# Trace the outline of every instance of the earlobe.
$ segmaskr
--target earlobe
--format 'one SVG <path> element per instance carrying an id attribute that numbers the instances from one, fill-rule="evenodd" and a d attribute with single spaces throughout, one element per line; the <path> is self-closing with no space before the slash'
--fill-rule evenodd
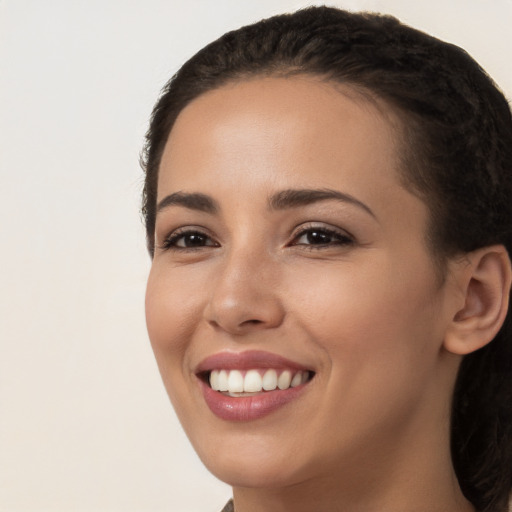
<path id="1" fill-rule="evenodd" d="M 444 347 L 450 352 L 461 355 L 466 355 L 481 348 L 494 339 L 505 319 L 508 309 L 512 275 L 510 258 L 505 248 L 500 245 L 478 249 L 467 255 L 466 263 L 460 270 L 459 280 L 464 294 L 464 305 L 455 312 L 445 336 Z"/>

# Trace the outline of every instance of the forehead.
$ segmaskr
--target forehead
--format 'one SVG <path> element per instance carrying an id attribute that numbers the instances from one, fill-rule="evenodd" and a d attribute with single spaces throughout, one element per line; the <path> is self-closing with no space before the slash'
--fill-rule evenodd
<path id="1" fill-rule="evenodd" d="M 196 99 L 180 113 L 167 141 L 162 160 L 159 179 L 159 198 L 169 185 L 178 189 L 203 179 L 215 183 L 220 174 L 231 172 L 233 184 L 245 173 L 259 174 L 262 178 L 271 176 L 274 181 L 284 174 L 299 181 L 309 178 L 321 178 L 318 167 L 360 167 L 353 177 L 364 172 L 382 172 L 383 163 L 396 171 L 398 159 L 396 144 L 399 122 L 393 112 L 385 103 L 361 94 L 350 87 L 323 81 L 310 76 L 295 76 L 291 78 L 266 77 L 234 82 L 204 94 Z M 262 169 L 273 172 L 262 173 Z"/>
<path id="2" fill-rule="evenodd" d="M 280 179 L 296 181 L 297 186 L 310 185 L 309 181 L 329 181 L 329 175 L 350 177 L 353 182 L 368 175 L 385 172 L 395 178 L 399 160 L 396 142 L 400 124 L 394 113 L 384 102 L 361 93 L 350 87 L 307 76 L 296 76 L 288 78 L 266 77 L 234 82 L 204 94 L 197 98 L 180 113 L 168 139 L 162 159 L 159 176 L 159 199 L 171 189 L 189 188 L 201 183 L 217 186 L 221 177 L 234 185 L 250 178 L 254 185 L 273 182 L 278 187 Z"/>

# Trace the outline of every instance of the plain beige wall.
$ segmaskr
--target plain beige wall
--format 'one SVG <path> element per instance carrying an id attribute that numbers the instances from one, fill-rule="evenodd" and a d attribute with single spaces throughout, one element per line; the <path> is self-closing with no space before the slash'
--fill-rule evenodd
<path id="1" fill-rule="evenodd" d="M 137 158 L 151 108 L 161 86 L 188 56 L 227 30 L 276 13 L 301 7 L 312 3 L 289 0 L 44 0 L 0 0 L 0 170 L 1 174 L 0 329 L 0 512 L 139 511 L 216 512 L 231 492 L 203 469 L 177 423 L 161 384 L 146 335 L 143 310 L 145 280 L 149 265 L 138 208 L 142 181 Z M 512 98 L 512 0 L 348 0 L 329 3 L 356 10 L 363 9 L 390 13 L 417 27 L 467 48 Z"/>

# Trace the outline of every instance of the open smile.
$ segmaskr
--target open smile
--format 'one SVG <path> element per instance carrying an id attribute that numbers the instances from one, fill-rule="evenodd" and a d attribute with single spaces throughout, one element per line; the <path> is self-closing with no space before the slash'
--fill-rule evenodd
<path id="1" fill-rule="evenodd" d="M 306 387 L 314 377 L 315 372 L 274 354 L 256 351 L 250 351 L 241 353 L 222 353 L 209 357 L 200 364 L 196 373 L 200 383 L 203 395 L 207 405 L 214 414 L 222 419 L 230 421 L 248 421 L 258 419 L 270 413 L 301 396 Z"/>

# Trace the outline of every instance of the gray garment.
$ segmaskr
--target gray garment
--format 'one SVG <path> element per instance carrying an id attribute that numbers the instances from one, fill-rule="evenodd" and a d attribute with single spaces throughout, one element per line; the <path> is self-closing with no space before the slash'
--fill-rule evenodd
<path id="1" fill-rule="evenodd" d="M 234 506 L 233 501 L 234 500 L 230 499 L 222 510 L 221 512 L 234 512 Z"/>

